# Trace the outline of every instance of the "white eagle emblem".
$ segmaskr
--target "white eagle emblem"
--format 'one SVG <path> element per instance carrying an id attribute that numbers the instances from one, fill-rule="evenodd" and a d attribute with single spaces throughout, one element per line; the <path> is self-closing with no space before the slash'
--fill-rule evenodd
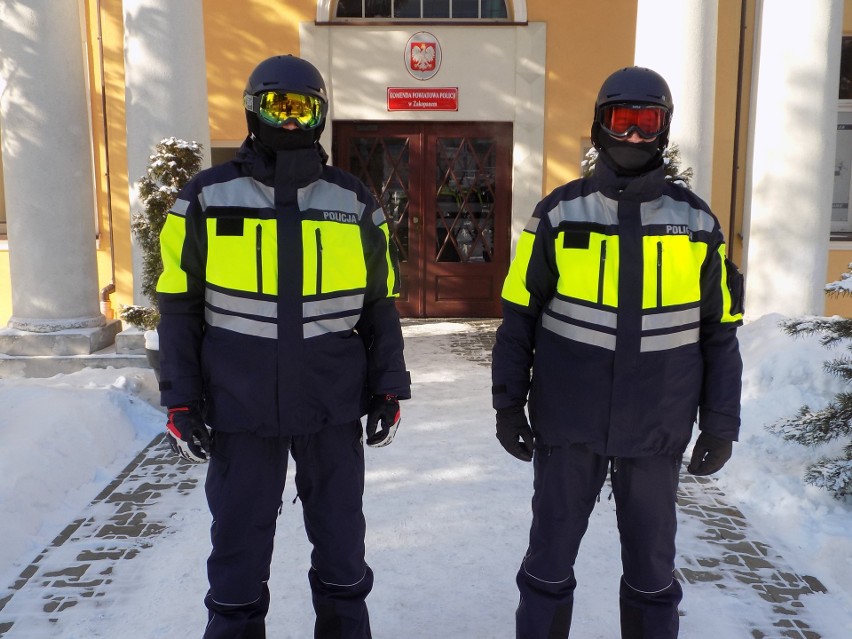
<path id="1" fill-rule="evenodd" d="M 411 68 L 420 71 L 427 71 L 435 69 L 436 56 L 435 45 L 431 43 L 416 42 L 412 43 L 410 56 L 411 60 Z"/>

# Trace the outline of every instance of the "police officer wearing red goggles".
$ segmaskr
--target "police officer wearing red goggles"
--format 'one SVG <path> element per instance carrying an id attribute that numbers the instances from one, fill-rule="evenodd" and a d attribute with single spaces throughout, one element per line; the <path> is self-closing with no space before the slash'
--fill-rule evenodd
<path id="1" fill-rule="evenodd" d="M 735 333 L 742 320 L 742 277 L 727 257 L 720 225 L 706 203 L 685 187 L 666 180 L 663 163 L 673 108 L 669 87 L 661 76 L 648 68 L 630 67 L 615 72 L 602 84 L 596 104 L 591 138 L 599 154 L 592 176 L 558 187 L 539 203 L 520 238 L 503 290 L 503 316 L 493 353 L 493 395 L 498 440 L 508 453 L 535 466 L 533 513 L 528 549 L 517 575 L 520 599 L 516 614 L 517 639 L 555 639 L 568 637 L 573 613 L 574 565 L 591 511 L 609 474 L 616 505 L 623 571 L 619 590 L 622 639 L 674 639 L 678 634 L 678 607 L 683 591 L 674 576 L 677 489 L 683 454 L 691 439 L 696 415 L 700 429 L 687 470 L 695 476 L 718 472 L 729 458 L 739 430 L 742 363 Z"/>

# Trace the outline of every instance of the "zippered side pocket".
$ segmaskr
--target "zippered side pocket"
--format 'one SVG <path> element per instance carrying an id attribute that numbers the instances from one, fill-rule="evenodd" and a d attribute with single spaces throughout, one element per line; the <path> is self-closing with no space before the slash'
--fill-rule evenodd
<path id="1" fill-rule="evenodd" d="M 658 308 L 661 308 L 663 304 L 662 285 L 662 266 L 663 246 L 661 241 L 657 241 L 656 279 L 656 304 Z"/>
<path id="2" fill-rule="evenodd" d="M 316 249 L 316 294 L 321 294 L 322 290 L 322 249 L 321 230 L 317 228 L 315 229 Z"/>
<path id="3" fill-rule="evenodd" d="M 262 240 L 262 225 L 257 224 L 256 229 L 256 261 L 257 283 L 257 289 L 258 293 L 263 293 L 263 263 Z"/>
<path id="4" fill-rule="evenodd" d="M 603 304 L 605 271 L 607 247 L 607 242 L 604 238 L 601 242 L 598 282 L 598 287 L 597 300 L 598 304 Z"/>

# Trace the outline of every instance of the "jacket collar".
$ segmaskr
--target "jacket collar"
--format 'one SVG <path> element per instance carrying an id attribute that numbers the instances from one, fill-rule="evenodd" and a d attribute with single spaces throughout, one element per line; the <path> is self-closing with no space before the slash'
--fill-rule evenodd
<path id="1" fill-rule="evenodd" d="M 640 201 L 648 201 L 653 200 L 661 196 L 665 183 L 665 170 L 662 164 L 657 167 L 637 176 L 628 176 L 618 175 L 603 155 L 599 153 L 591 179 L 603 194 L 613 199 L 632 199 Z"/>
<path id="2" fill-rule="evenodd" d="M 245 139 L 236 156 L 236 161 L 243 165 L 245 173 L 266 184 L 275 184 L 276 176 L 287 181 L 289 186 L 298 188 L 303 187 L 315 181 L 321 176 L 323 167 L 328 162 L 328 155 L 319 143 L 312 148 L 274 152 L 261 144 L 251 136 Z"/>

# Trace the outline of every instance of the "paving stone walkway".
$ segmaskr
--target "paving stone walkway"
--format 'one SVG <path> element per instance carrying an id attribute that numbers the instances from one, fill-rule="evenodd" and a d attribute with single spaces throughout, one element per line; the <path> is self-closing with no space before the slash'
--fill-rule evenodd
<path id="1" fill-rule="evenodd" d="M 109 597 L 113 583 L 111 576 L 118 562 L 135 559 L 167 532 L 169 518 L 174 512 L 174 500 L 185 496 L 202 484 L 205 468 L 180 461 L 171 451 L 162 435 L 158 435 L 127 465 L 125 469 L 96 496 L 79 518 L 70 523 L 21 573 L 17 580 L 4 591 L 0 590 L 0 638 L 5 637 L 16 626 L 39 626 L 46 620 L 55 623 L 63 612 L 78 605 Z"/>
<path id="2" fill-rule="evenodd" d="M 93 605 L 109 598 L 114 585 L 111 576 L 117 563 L 138 558 L 168 533 L 169 519 L 180 506 L 180 499 L 202 488 L 205 467 L 177 461 L 160 434 L 95 498 L 78 519 L 69 524 L 22 572 L 17 580 L 0 593 L 0 639 L 19 627 L 57 621 L 64 611 L 76 606 Z M 711 584 L 730 594 L 766 607 L 765 613 L 754 617 L 771 621 L 749 629 L 754 639 L 823 639 L 803 619 L 807 596 L 826 594 L 826 588 L 813 576 L 795 574 L 781 555 L 759 537 L 736 507 L 729 503 L 712 478 L 699 478 L 683 473 L 679 493 L 680 517 L 699 527 L 706 552 L 703 556 L 680 555 L 676 577 L 691 584 Z M 464 321 L 471 330 L 448 336 L 446 350 L 488 367 L 497 322 L 493 320 Z"/>

